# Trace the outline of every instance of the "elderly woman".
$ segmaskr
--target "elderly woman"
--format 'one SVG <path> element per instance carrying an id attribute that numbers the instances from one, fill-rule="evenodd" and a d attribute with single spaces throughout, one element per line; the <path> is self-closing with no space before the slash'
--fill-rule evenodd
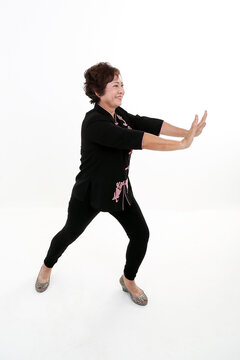
<path id="1" fill-rule="evenodd" d="M 133 302 L 139 305 L 147 305 L 148 299 L 143 290 L 137 286 L 134 280 L 146 253 L 149 236 L 149 229 L 141 210 L 134 196 L 128 175 L 132 150 L 140 150 L 144 149 L 164 151 L 187 149 L 191 144 L 194 137 L 199 135 L 206 124 L 207 111 L 199 123 L 197 114 L 189 130 L 178 128 L 160 119 L 130 114 L 120 106 L 125 92 L 120 71 L 106 62 L 101 62 L 85 70 L 85 82 L 84 90 L 94 107 L 86 113 L 81 129 L 81 160 L 80 171 L 76 177 L 68 206 L 68 216 L 65 225 L 53 238 L 35 284 L 35 289 L 39 292 L 45 291 L 49 285 L 51 269 L 69 245 L 77 239 L 100 211 L 107 212 L 117 219 L 127 234 L 129 241 L 126 252 L 126 261 L 123 273 L 119 280 L 123 291 L 128 292 Z M 164 135 L 183 137 L 181 141 L 170 140 L 159 137 L 160 133 Z"/>

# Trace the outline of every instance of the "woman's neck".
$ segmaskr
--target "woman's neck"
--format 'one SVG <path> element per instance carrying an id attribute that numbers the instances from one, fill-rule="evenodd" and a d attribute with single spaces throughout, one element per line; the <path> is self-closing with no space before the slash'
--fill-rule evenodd
<path id="1" fill-rule="evenodd" d="M 106 111 L 110 113 L 113 118 L 114 118 L 115 110 L 116 109 L 109 106 L 106 104 L 99 103 L 97 104 L 106 110 Z"/>

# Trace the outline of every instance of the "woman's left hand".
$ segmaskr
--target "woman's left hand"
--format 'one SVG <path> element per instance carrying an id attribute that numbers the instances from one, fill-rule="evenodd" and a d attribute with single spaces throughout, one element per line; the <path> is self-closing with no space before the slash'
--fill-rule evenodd
<path id="1" fill-rule="evenodd" d="M 196 129 L 195 137 L 200 135 L 202 131 L 206 124 L 205 119 L 206 121 L 207 114 L 207 110 L 205 110 L 204 114 L 201 120 L 197 126 L 197 131 Z"/>

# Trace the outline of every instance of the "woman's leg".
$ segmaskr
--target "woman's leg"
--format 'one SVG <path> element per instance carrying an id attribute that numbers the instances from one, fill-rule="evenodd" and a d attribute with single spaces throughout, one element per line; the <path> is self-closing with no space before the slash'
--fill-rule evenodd
<path id="1" fill-rule="evenodd" d="M 110 214 L 116 218 L 123 227 L 127 234 L 130 240 L 127 247 L 126 256 L 126 263 L 124 269 L 124 273 L 125 277 L 129 280 L 134 280 L 134 279 L 146 253 L 149 236 L 150 234 L 149 229 L 141 210 L 135 198 L 133 196 L 132 204 L 130 205 L 126 202 L 125 211 L 110 212 Z"/>
<path id="2" fill-rule="evenodd" d="M 68 207 L 68 217 L 65 225 L 53 238 L 46 256 L 44 260 L 44 264 L 49 268 L 52 268 L 59 258 L 69 245 L 77 239 L 83 232 L 88 225 L 100 211 L 95 209 L 91 207 L 88 201 L 81 201 L 71 196 Z"/>

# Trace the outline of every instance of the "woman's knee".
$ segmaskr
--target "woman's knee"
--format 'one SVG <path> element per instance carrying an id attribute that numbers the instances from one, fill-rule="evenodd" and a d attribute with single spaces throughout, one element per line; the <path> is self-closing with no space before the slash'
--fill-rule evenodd
<path id="1" fill-rule="evenodd" d="M 148 226 L 146 225 L 143 231 L 142 230 L 142 235 L 145 241 L 148 242 L 150 235 L 150 231 Z"/>
<path id="2" fill-rule="evenodd" d="M 136 232 L 134 233 L 133 238 L 135 239 L 139 242 L 147 243 L 149 239 L 150 235 L 150 231 L 148 226 L 146 225 L 143 226 L 138 228 Z"/>
<path id="3" fill-rule="evenodd" d="M 66 226 L 64 226 L 62 230 L 59 232 L 58 237 L 58 241 L 65 244 L 70 244 L 78 238 L 82 232 L 81 229 L 73 228 Z"/>

